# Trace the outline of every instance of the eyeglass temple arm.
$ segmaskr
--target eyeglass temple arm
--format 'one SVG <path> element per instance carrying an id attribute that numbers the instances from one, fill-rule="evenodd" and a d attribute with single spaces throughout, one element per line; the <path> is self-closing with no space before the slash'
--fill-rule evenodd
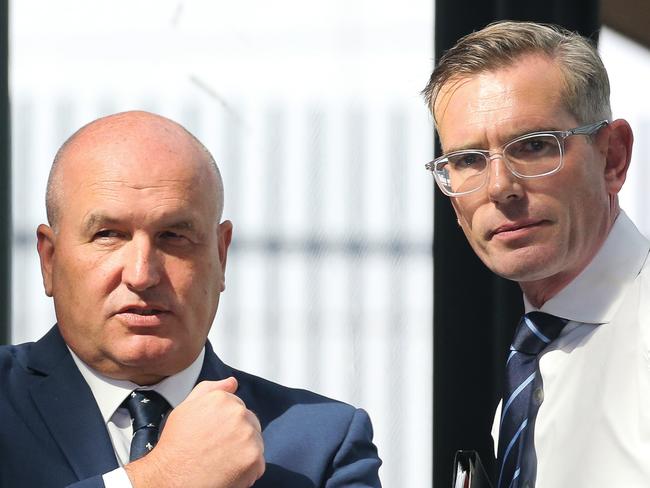
<path id="1" fill-rule="evenodd" d="M 607 120 L 601 120 L 601 121 L 591 124 L 574 129 L 568 132 L 572 135 L 590 135 L 596 132 L 601 128 L 608 124 L 610 122 Z"/>

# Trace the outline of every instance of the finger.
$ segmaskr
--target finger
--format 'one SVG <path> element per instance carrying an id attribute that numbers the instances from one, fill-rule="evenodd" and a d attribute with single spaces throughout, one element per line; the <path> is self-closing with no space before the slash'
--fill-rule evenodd
<path id="1" fill-rule="evenodd" d="M 197 398 L 213 391 L 224 391 L 232 394 L 237 390 L 238 386 L 237 380 L 233 377 L 230 377 L 223 380 L 215 381 L 203 381 L 196 385 L 187 398 L 189 400 Z"/>

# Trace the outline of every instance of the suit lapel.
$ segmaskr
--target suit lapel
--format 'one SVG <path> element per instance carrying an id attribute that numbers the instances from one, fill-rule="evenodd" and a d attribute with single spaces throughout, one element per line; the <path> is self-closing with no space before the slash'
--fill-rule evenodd
<path id="1" fill-rule="evenodd" d="M 265 428 L 270 418 L 268 414 L 270 411 L 264 401 L 254 394 L 252 387 L 251 376 L 232 368 L 221 361 L 214 351 L 209 341 L 207 341 L 204 361 L 202 369 L 197 382 L 206 380 L 211 381 L 221 380 L 233 376 L 238 380 L 239 385 L 235 394 L 244 402 L 247 407 L 257 415 L 263 429 Z"/>
<path id="2" fill-rule="evenodd" d="M 29 366 L 44 375 L 43 379 L 32 386 L 30 392 L 33 400 L 52 436 L 57 442 L 73 470 L 80 480 L 110 471 L 118 467 L 112 444 L 102 417 L 91 391 L 75 364 L 56 326 L 47 335 L 35 344 L 30 355 Z"/>
<path id="3" fill-rule="evenodd" d="M 221 380 L 234 375 L 234 371 L 220 360 L 215 353 L 209 341 L 206 341 L 205 350 L 205 355 L 203 365 L 197 381 L 197 383 L 203 381 L 214 381 Z"/>

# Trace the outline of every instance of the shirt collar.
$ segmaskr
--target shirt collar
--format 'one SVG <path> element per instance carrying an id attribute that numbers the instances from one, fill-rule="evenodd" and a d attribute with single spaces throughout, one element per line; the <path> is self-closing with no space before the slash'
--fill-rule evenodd
<path id="1" fill-rule="evenodd" d="M 136 389 L 145 389 L 154 390 L 163 396 L 174 409 L 188 396 L 198 379 L 202 367 L 205 354 L 204 347 L 192 364 L 182 371 L 164 379 L 156 385 L 142 387 L 130 381 L 113 379 L 100 374 L 85 363 L 68 347 L 74 361 L 90 388 L 97 403 L 105 423 L 109 421 L 117 409 L 130 392 Z"/>
<path id="2" fill-rule="evenodd" d="M 610 322 L 628 288 L 642 269 L 650 249 L 650 244 L 623 211 L 621 211 L 603 245 L 591 262 L 578 276 L 556 295 L 546 302 L 539 310 L 577 322 L 600 324 Z M 526 312 L 537 310 L 524 296 L 524 303 Z"/>

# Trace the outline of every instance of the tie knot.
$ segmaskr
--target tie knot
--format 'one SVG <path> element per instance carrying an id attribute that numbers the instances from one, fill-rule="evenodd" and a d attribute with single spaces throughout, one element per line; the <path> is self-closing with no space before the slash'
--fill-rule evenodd
<path id="1" fill-rule="evenodd" d="M 513 342 L 512 349 L 526 354 L 537 355 L 549 344 L 558 337 L 562 329 L 568 322 L 568 320 L 541 312 L 529 312 L 523 316 L 517 328 Z"/>
<path id="2" fill-rule="evenodd" d="M 164 416 L 171 408 L 168 402 L 159 394 L 152 390 L 135 390 L 129 394 L 122 404 L 129 412 L 133 421 L 133 430 L 134 432 L 143 427 L 159 427 Z"/>

